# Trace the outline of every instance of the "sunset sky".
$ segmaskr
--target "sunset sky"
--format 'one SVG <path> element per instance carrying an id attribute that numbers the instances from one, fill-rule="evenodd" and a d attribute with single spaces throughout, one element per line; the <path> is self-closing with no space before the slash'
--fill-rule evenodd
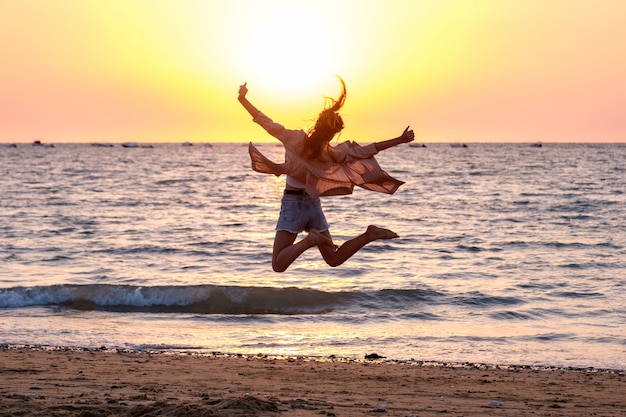
<path id="1" fill-rule="evenodd" d="M 269 116 L 291 128 L 308 128 L 324 104 L 324 97 L 338 94 L 337 73 L 347 82 L 348 98 L 343 111 L 346 127 L 341 138 L 365 142 L 398 136 L 408 124 L 414 128 L 418 142 L 626 142 L 626 1 L 618 0 L 107 0 L 0 0 L 0 143 L 24 143 L 39 139 L 45 142 L 193 142 L 272 141 L 250 118 L 236 100 L 238 85 L 248 82 L 250 100 Z"/>

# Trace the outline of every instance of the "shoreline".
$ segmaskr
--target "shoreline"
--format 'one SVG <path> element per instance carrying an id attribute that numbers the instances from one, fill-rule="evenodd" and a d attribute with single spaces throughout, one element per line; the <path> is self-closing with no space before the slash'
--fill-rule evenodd
<path id="1" fill-rule="evenodd" d="M 277 357 L 262 355 L 155 351 L 151 352 L 102 348 L 96 349 L 0 345 L 0 415 L 99 416 L 213 416 L 217 417 L 286 415 L 299 417 L 324 415 L 329 416 L 385 415 L 427 417 L 441 414 L 471 416 L 516 416 L 531 415 L 606 416 L 623 415 L 626 410 L 626 375 L 624 371 L 587 368 L 534 368 L 525 366 L 440 363 L 424 361 L 407 362 L 384 359 L 369 360 L 337 358 Z"/>
<path id="2" fill-rule="evenodd" d="M 307 362 L 356 363 L 429 367 L 494 370 L 519 370 L 523 369 L 535 371 L 557 371 L 603 373 L 626 374 L 626 368 L 608 368 L 572 366 L 538 365 L 518 364 L 489 363 L 462 361 L 464 362 L 408 359 L 398 359 L 390 358 L 373 353 L 359 358 L 331 355 L 327 357 L 304 355 L 290 355 L 257 353 L 257 354 L 223 352 L 219 351 L 203 351 L 195 349 L 148 349 L 110 348 L 103 346 L 97 348 L 89 347 L 60 346 L 46 345 L 4 344 L 0 343 L 0 352 L 15 350 L 21 350 L 51 352 L 96 352 L 126 354 L 166 355 L 175 355 L 221 359 L 239 358 L 249 360 L 272 360 L 294 362 Z"/>

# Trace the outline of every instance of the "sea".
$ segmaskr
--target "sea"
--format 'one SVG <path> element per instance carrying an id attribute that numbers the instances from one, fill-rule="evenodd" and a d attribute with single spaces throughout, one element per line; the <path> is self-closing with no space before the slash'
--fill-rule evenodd
<path id="1" fill-rule="evenodd" d="M 130 147 L 75 144 L 0 146 L 0 344 L 4 346 L 91 349 L 127 349 L 153 352 L 210 353 L 360 360 L 373 353 L 392 361 L 568 367 L 621 370 L 626 369 L 626 144 L 467 144 L 467 148 L 449 144 L 401 145 L 378 154 L 379 165 L 405 183 L 393 196 L 358 189 L 351 195 L 321 199 L 337 245 L 363 232 L 369 223 L 394 230 L 400 238 L 371 243 L 340 267 L 327 267 L 316 248 L 308 250 L 283 274 L 271 269 L 272 244 L 285 178 L 252 172 L 246 143 L 181 144 L 171 143 Z M 282 146 L 263 142 L 258 147 L 273 160 L 282 160 Z"/>

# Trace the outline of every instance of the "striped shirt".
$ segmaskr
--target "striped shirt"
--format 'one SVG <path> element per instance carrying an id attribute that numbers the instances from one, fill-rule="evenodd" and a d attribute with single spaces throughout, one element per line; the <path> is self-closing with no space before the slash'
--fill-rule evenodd
<path id="1" fill-rule="evenodd" d="M 281 163 L 273 162 L 266 157 L 250 142 L 249 149 L 253 170 L 262 173 L 273 174 L 278 176 L 284 174 L 304 184 L 306 193 L 313 197 L 352 194 L 355 185 L 373 191 L 393 194 L 403 182 L 392 177 L 379 166 L 373 155 L 378 152 L 374 144 L 362 146 L 352 141 L 343 142 L 335 146 L 328 146 L 321 157 L 315 160 L 308 160 L 299 154 L 303 143 L 307 138 L 306 132 L 302 130 L 290 130 L 272 120 L 260 112 L 253 120 L 282 143 L 285 149 L 285 161 Z"/>

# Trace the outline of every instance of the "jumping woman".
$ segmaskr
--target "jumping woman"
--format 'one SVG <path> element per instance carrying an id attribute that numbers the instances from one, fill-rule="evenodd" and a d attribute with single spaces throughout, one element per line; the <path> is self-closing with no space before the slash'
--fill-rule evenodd
<path id="1" fill-rule="evenodd" d="M 371 225 L 362 234 L 347 241 L 340 246 L 334 245 L 325 216 L 321 208 L 320 197 L 351 194 L 355 185 L 368 190 L 393 194 L 403 182 L 393 178 L 380 167 L 374 157 L 380 151 L 414 140 L 414 132 L 407 127 L 399 137 L 362 146 L 348 140 L 331 147 L 330 142 L 345 127 L 339 112 L 346 100 L 346 85 L 340 77 L 342 89 L 338 100 L 332 100 L 331 105 L 320 113 L 313 127 L 307 133 L 303 130 L 290 130 L 275 122 L 256 108 L 247 98 L 247 82 L 240 86 L 238 100 L 258 124 L 282 143 L 285 149 L 285 163 L 275 163 L 268 159 L 250 142 L 249 149 L 253 170 L 263 173 L 286 176 L 286 185 L 282 199 L 279 218 L 277 223 L 273 249 L 272 266 L 275 272 L 283 272 L 307 249 L 317 246 L 325 262 L 332 267 L 340 265 L 367 244 L 376 240 L 398 238 L 397 234 L 390 230 Z M 301 231 L 309 232 L 305 238 L 294 244 Z"/>

